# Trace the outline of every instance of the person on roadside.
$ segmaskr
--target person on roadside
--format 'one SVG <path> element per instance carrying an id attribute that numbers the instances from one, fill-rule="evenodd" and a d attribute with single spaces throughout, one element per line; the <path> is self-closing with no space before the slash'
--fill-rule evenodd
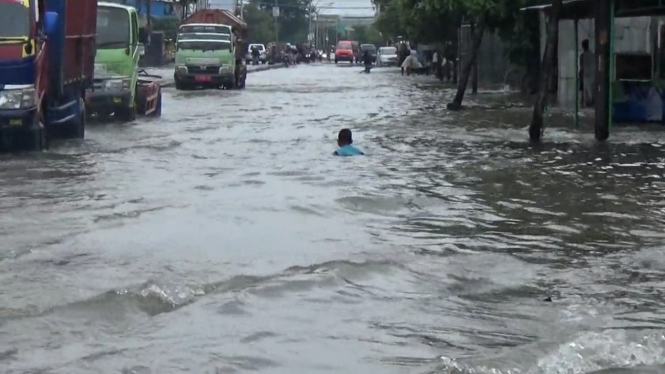
<path id="1" fill-rule="evenodd" d="M 406 72 L 407 77 L 408 76 L 413 72 L 420 67 L 420 63 L 418 62 L 417 53 L 415 50 L 411 50 L 409 56 L 404 59 L 401 66 L 401 72 L 403 76 Z"/>
<path id="2" fill-rule="evenodd" d="M 350 156 L 365 155 L 362 151 L 352 145 L 353 142 L 351 129 L 345 128 L 340 130 L 338 134 L 338 138 L 337 142 L 339 147 L 333 154 L 337 156 Z"/>
<path id="3" fill-rule="evenodd" d="M 440 79 L 441 80 L 442 80 L 441 69 L 441 61 L 440 60 L 438 51 L 435 50 L 432 56 L 432 73 L 435 77 Z"/>
<path id="4" fill-rule="evenodd" d="M 595 54 L 589 50 L 589 39 L 582 40 L 582 49 L 583 51 L 580 57 L 580 72 L 583 94 L 583 107 L 591 107 L 594 105 L 595 77 Z"/>
<path id="5" fill-rule="evenodd" d="M 372 57 L 369 51 L 367 50 L 365 50 L 363 54 L 363 61 L 365 69 L 364 72 L 368 74 L 370 73 L 372 65 Z"/>

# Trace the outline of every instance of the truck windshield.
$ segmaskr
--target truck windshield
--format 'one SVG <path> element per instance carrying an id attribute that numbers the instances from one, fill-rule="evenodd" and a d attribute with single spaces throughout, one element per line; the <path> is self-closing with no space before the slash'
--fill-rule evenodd
<path id="1" fill-rule="evenodd" d="M 97 22 L 97 36 L 96 43 L 98 49 L 116 49 L 125 48 L 129 45 L 130 39 L 130 21 L 129 12 L 123 8 L 103 7 L 98 7 Z"/>
<path id="2" fill-rule="evenodd" d="M 26 37 L 30 34 L 30 19 L 29 8 L 26 7 L 19 2 L 13 1 L 0 1 L 0 40 L 9 38 Z"/>
<path id="3" fill-rule="evenodd" d="M 206 51 L 223 50 L 227 50 L 231 47 L 231 43 L 227 41 L 223 41 L 193 40 L 186 40 L 184 41 L 179 41 L 177 47 L 178 50 L 197 50 Z"/>
<path id="4" fill-rule="evenodd" d="M 220 40 L 230 42 L 231 40 L 231 35 L 229 34 L 202 33 L 180 33 L 178 36 L 178 41 L 185 40 Z"/>

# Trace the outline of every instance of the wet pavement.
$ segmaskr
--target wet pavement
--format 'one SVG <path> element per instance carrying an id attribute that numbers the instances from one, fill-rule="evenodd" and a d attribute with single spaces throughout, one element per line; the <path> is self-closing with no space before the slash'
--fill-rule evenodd
<path id="1" fill-rule="evenodd" d="M 249 76 L 247 90 L 178 92 L 166 88 L 162 118 L 127 123 L 89 126 L 86 141 L 57 142 L 49 152 L 0 156 L 0 373 L 467 373 L 576 373 L 641 364 L 657 372 L 665 357 L 663 282 L 665 278 L 663 179 L 665 137 L 658 133 L 623 130 L 608 144 L 596 145 L 591 134 L 563 128 L 548 129 L 546 143 L 535 148 L 526 141 L 529 108 L 511 110 L 473 109 L 457 114 L 443 109 L 453 93 L 427 77 L 402 77 L 392 69 L 374 69 L 370 75 L 358 74 L 362 67 L 323 65 L 267 71 Z M 336 132 L 343 127 L 353 128 L 356 143 L 368 156 L 352 158 L 333 158 Z M 468 99 L 480 102 L 493 94 Z"/>

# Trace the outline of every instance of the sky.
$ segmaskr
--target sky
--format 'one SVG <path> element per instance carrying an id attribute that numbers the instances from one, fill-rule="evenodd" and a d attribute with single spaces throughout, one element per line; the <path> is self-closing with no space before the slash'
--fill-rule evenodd
<path id="1" fill-rule="evenodd" d="M 372 8 L 371 0 L 313 0 L 313 3 L 320 8 L 320 14 L 330 14 L 353 17 L 371 17 L 375 14 Z M 232 9 L 235 2 L 235 0 L 209 0 L 209 6 L 227 9 Z"/>

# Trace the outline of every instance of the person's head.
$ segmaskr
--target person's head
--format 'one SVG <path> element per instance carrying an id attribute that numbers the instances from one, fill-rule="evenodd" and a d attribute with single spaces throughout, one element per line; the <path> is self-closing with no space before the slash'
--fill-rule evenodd
<path id="1" fill-rule="evenodd" d="M 588 51 L 589 49 L 589 41 L 588 39 L 584 39 L 582 42 L 582 47 L 583 51 Z"/>
<path id="2" fill-rule="evenodd" d="M 337 139 L 338 146 L 342 147 L 347 145 L 351 145 L 353 143 L 351 130 L 347 128 L 340 130 L 338 134 L 338 141 Z"/>

